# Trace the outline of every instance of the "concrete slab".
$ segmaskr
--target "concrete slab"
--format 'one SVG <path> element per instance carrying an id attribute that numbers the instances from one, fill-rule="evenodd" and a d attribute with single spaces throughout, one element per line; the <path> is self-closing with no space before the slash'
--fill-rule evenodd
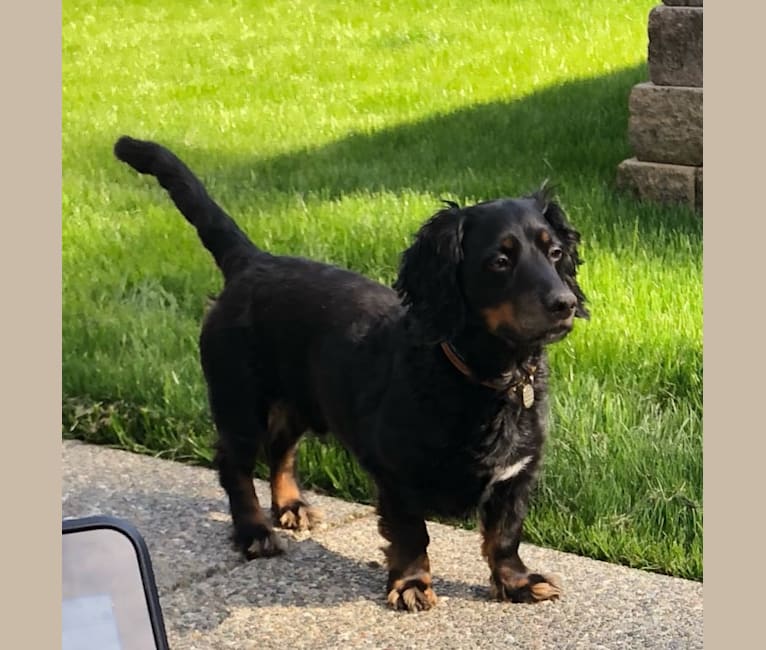
<path id="1" fill-rule="evenodd" d="M 214 471 L 207 469 L 75 441 L 63 441 L 62 508 L 64 517 L 81 517 L 98 514 L 117 516 L 130 520 L 145 535 L 161 595 L 194 582 L 212 573 L 232 568 L 242 562 L 240 555 L 233 550 L 229 541 L 230 521 L 228 502 Z M 312 504 L 323 510 L 324 518 L 323 526 L 332 526 L 373 513 L 373 507 L 347 502 L 308 492 Z M 270 507 L 269 488 L 267 482 L 255 480 L 256 490 L 263 505 Z M 283 532 L 288 541 L 307 535 Z"/>
<path id="2" fill-rule="evenodd" d="M 429 523 L 434 586 L 441 600 L 435 610 L 414 614 L 390 611 L 384 601 L 385 572 L 375 517 L 370 508 L 327 498 L 315 499 L 327 516 L 325 528 L 292 540 L 287 556 L 244 563 L 229 547 L 226 502 L 211 470 L 66 441 L 63 445 L 63 507 L 65 516 L 112 514 L 132 520 L 145 536 L 161 586 L 161 600 L 171 647 L 176 649 L 251 648 L 496 648 L 702 648 L 702 585 L 527 545 L 521 550 L 529 566 L 560 575 L 565 591 L 561 601 L 534 605 L 501 604 L 488 600 L 487 567 L 479 553 L 479 533 Z"/>

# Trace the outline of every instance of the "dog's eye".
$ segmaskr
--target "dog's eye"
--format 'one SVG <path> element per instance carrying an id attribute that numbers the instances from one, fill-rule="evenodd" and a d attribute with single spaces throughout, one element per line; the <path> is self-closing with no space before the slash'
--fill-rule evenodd
<path id="1" fill-rule="evenodd" d="M 511 264 L 511 260 L 507 255 L 503 254 L 499 254 L 489 262 L 489 268 L 494 271 L 504 271 L 510 268 Z"/>
<path id="2" fill-rule="evenodd" d="M 548 254 L 549 258 L 554 262 L 558 262 L 562 258 L 563 254 L 563 250 L 559 247 L 553 246 L 549 249 Z"/>

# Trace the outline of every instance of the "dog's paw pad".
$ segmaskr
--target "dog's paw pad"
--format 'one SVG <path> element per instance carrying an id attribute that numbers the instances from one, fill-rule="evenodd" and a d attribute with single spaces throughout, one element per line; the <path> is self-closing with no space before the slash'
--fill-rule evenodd
<path id="1" fill-rule="evenodd" d="M 430 585 L 430 575 L 423 573 L 415 576 L 403 578 L 395 581 L 387 594 L 387 602 L 395 610 L 405 610 L 410 612 L 423 611 L 430 609 L 437 604 L 437 597 Z"/>

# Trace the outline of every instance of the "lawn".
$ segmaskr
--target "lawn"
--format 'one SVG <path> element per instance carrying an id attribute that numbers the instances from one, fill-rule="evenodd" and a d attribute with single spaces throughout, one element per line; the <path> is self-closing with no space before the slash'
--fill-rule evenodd
<path id="1" fill-rule="evenodd" d="M 615 166 L 631 154 L 627 138 L 627 99 L 631 86 L 646 79 L 646 23 L 653 1 L 563 0 L 464 3 L 456 0 L 349 3 L 328 1 L 183 3 L 178 0 L 65 2 L 63 6 L 63 242 L 63 434 L 191 462 L 210 463 L 212 434 L 196 347 L 199 325 L 209 295 L 220 290 L 221 277 L 194 233 L 153 180 L 138 176 L 114 160 L 110 148 L 121 133 L 158 140 L 172 148 L 204 179 L 210 191 L 260 245 L 278 253 L 296 254 L 336 263 L 390 284 L 413 231 L 448 197 L 463 202 L 526 193 L 551 177 L 571 220 L 583 234 L 581 283 L 589 298 L 592 319 L 552 349 L 552 430 L 543 471 L 526 528 L 527 541 L 615 562 L 702 580 L 702 221 L 687 209 L 642 205 L 614 190 Z M 307 439 L 301 450 L 300 468 L 304 483 L 350 499 L 370 500 L 370 483 L 343 450 Z"/>

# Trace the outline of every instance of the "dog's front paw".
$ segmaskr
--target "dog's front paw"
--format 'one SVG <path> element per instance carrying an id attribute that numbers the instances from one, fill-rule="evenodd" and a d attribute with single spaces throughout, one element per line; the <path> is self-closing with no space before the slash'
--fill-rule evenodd
<path id="1" fill-rule="evenodd" d="M 499 569 L 491 577 L 491 594 L 493 598 L 502 601 L 508 601 L 516 603 L 531 603 L 549 600 L 558 600 L 562 592 L 559 580 L 555 577 L 533 572 L 519 572 L 508 569 Z"/>
<path id="2" fill-rule="evenodd" d="M 390 584 L 387 601 L 392 608 L 405 610 L 412 612 L 431 609 L 437 602 L 437 597 L 431 586 L 431 579 L 430 574 L 421 571 L 395 580 Z"/>
<path id="3" fill-rule="evenodd" d="M 296 500 L 282 507 L 273 509 L 273 513 L 275 524 L 285 529 L 300 531 L 312 529 L 322 521 L 322 512 L 318 509 L 310 506 L 302 501 Z"/>

